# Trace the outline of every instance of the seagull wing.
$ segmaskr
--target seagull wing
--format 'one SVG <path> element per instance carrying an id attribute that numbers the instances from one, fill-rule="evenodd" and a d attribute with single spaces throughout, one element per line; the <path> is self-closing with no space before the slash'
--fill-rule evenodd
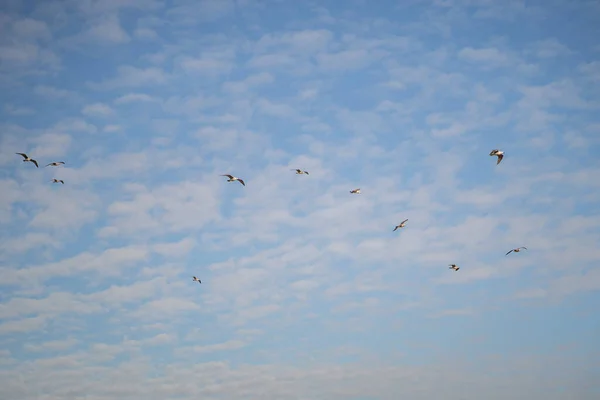
<path id="1" fill-rule="evenodd" d="M 396 231 L 398 228 L 398 226 L 396 226 L 393 231 Z"/>
<path id="2" fill-rule="evenodd" d="M 400 223 L 403 224 L 407 222 L 408 220 L 409 219 L 406 219 Z"/>
<path id="3" fill-rule="evenodd" d="M 232 175 L 226 174 L 221 175 L 219 176 L 225 176 L 229 178 L 229 179 L 233 179 L 234 177 Z"/>
<path id="4" fill-rule="evenodd" d="M 64 186 L 64 181 L 62 180 L 60 180 L 60 184 L 61 182 Z"/>
<path id="5" fill-rule="evenodd" d="M 238 178 L 237 180 L 244 186 L 245 186 L 245 182 L 241 179 Z"/>
<path id="6" fill-rule="evenodd" d="M 511 250 L 504 255 L 507 255 L 514 251 L 514 249 Z"/>
<path id="7" fill-rule="evenodd" d="M 498 156 L 497 154 L 498 159 L 497 161 L 497 165 L 501 162 L 504 156 L 503 154 L 499 154 Z"/>
<path id="8" fill-rule="evenodd" d="M 28 158 L 26 154 L 24 153 L 15 153 L 19 155 L 20 155 L 25 159 L 27 159 Z"/>
<path id="9" fill-rule="evenodd" d="M 527 248 L 523 246 L 524 247 L 519 247 L 522 249 L 526 249 L 527 251 Z"/>
<path id="10" fill-rule="evenodd" d="M 309 175 L 308 171 L 304 171 L 305 174 L 308 175 Z"/>
<path id="11" fill-rule="evenodd" d="M 39 166 L 37 162 L 37 161 L 32 159 L 31 162 L 35 164 L 38 169 L 39 167 Z"/>
<path id="12" fill-rule="evenodd" d="M 491 151 L 489 155 L 492 156 L 494 156 L 498 151 L 498 149 L 495 149 Z"/>
<path id="13" fill-rule="evenodd" d="M 50 163 L 45 166 L 45 167 L 53 165 L 55 163 Z"/>

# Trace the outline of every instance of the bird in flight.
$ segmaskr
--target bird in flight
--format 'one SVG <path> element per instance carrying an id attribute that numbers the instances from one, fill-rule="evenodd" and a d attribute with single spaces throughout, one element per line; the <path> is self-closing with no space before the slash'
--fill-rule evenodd
<path id="1" fill-rule="evenodd" d="M 52 179 L 52 182 L 55 183 L 60 183 L 64 185 L 64 181 L 63 180 L 55 179 L 56 178 Z"/>
<path id="2" fill-rule="evenodd" d="M 193 281 L 195 281 L 201 284 L 201 280 L 199 279 L 195 276 L 193 276 Z"/>
<path id="3" fill-rule="evenodd" d="M 66 163 L 62 161 L 59 162 L 53 162 L 46 165 L 45 167 L 50 166 L 58 166 L 62 164 L 64 165 Z"/>
<path id="4" fill-rule="evenodd" d="M 489 155 L 492 156 L 497 156 L 497 165 L 501 162 L 504 156 L 504 152 L 500 150 L 496 149 L 495 149 L 491 151 Z"/>
<path id="5" fill-rule="evenodd" d="M 449 269 L 454 269 L 452 270 L 457 271 L 461 268 L 459 267 L 455 264 L 449 264 Z"/>
<path id="6" fill-rule="evenodd" d="M 521 249 L 523 249 L 527 250 L 527 248 L 525 247 L 521 247 L 513 249 L 506 253 L 506 255 L 511 254 L 509 253 L 513 252 L 517 253 L 521 251 Z"/>
<path id="7" fill-rule="evenodd" d="M 360 188 L 356 188 L 358 189 L 354 189 L 349 192 L 352 194 L 360 194 L 361 192 Z"/>
<path id="8" fill-rule="evenodd" d="M 36 160 L 32 159 L 24 153 L 16 153 L 16 154 L 20 155 L 24 158 L 23 161 L 26 162 L 32 162 L 34 164 L 39 168 L 38 164 Z"/>
<path id="9" fill-rule="evenodd" d="M 304 174 L 309 175 L 308 171 L 304 171 L 299 169 L 291 169 L 292 171 L 296 171 L 296 174 Z"/>
<path id="10" fill-rule="evenodd" d="M 407 219 L 406 219 L 399 224 L 400 225 L 395 226 L 394 230 L 392 231 L 396 231 L 397 229 L 405 227 L 406 223 L 409 220 Z"/>
<path id="11" fill-rule="evenodd" d="M 245 186 L 245 182 L 241 179 L 236 177 L 229 174 L 224 174 L 220 176 L 225 176 L 229 178 L 227 181 L 228 182 L 238 181 L 244 186 Z"/>

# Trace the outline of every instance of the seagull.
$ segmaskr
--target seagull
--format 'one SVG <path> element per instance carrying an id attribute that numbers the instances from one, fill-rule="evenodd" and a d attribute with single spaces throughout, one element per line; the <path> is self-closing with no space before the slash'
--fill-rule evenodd
<path id="1" fill-rule="evenodd" d="M 201 284 L 201 280 L 199 279 L 195 276 L 193 276 L 193 281 L 196 281 Z"/>
<path id="2" fill-rule="evenodd" d="M 20 155 L 25 159 L 22 161 L 26 162 L 28 161 L 33 163 L 39 168 L 38 164 L 36 160 L 32 159 L 24 153 L 15 153 L 19 155 Z"/>
<path id="3" fill-rule="evenodd" d="M 62 180 L 57 179 L 53 179 L 52 182 L 55 183 L 60 183 L 64 185 L 64 181 Z"/>
<path id="4" fill-rule="evenodd" d="M 50 166 L 59 166 L 61 164 L 65 164 L 65 162 L 61 161 L 59 162 L 53 162 L 46 165 L 45 167 Z"/>
<path id="5" fill-rule="evenodd" d="M 497 156 L 497 165 L 501 162 L 504 156 L 504 152 L 497 149 L 495 149 L 491 151 L 489 155 L 492 156 Z"/>
<path id="6" fill-rule="evenodd" d="M 349 192 L 352 194 L 360 194 L 361 192 L 360 188 L 356 188 L 358 189 L 354 189 Z"/>
<path id="7" fill-rule="evenodd" d="M 453 270 L 457 271 L 461 268 L 459 267 L 455 264 L 449 264 L 450 268 L 449 266 L 449 269 L 453 269 Z"/>
<path id="8" fill-rule="evenodd" d="M 405 219 L 405 220 L 400 223 L 400 224 L 395 227 L 393 231 L 396 231 L 397 229 L 405 227 L 405 225 L 408 220 L 409 219 Z"/>
<path id="9" fill-rule="evenodd" d="M 229 178 L 227 181 L 228 182 L 239 181 L 244 187 L 245 185 L 245 184 L 243 180 L 239 178 L 233 176 L 229 174 L 225 174 L 220 176 L 225 176 Z"/>
<path id="10" fill-rule="evenodd" d="M 523 249 L 527 250 L 527 248 L 525 247 L 521 247 L 513 249 L 506 253 L 506 255 L 511 254 L 509 253 L 513 252 L 517 253 L 521 251 L 521 249 Z"/>
<path id="11" fill-rule="evenodd" d="M 291 169 L 292 171 L 296 171 L 296 174 L 304 174 L 309 175 L 308 171 L 303 171 L 299 169 Z"/>

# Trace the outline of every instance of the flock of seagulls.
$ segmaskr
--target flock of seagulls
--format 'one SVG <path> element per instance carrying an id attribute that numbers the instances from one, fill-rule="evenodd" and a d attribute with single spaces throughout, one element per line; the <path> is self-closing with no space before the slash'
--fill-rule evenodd
<path id="1" fill-rule="evenodd" d="M 31 158 L 25 153 L 16 153 L 17 155 L 21 155 L 23 158 L 22 162 L 29 162 L 33 163 L 36 167 L 36 168 L 40 168 L 39 167 L 37 160 Z M 55 162 L 52 162 L 46 165 L 46 167 L 50 166 L 57 167 L 61 165 L 64 165 L 66 163 L 63 161 L 59 161 Z M 51 182 L 56 183 L 60 183 L 64 185 L 64 180 L 60 179 L 53 178 Z"/>
<path id="2" fill-rule="evenodd" d="M 497 161 L 496 165 L 500 164 L 500 163 L 504 157 L 504 152 L 498 149 L 493 149 L 489 154 L 489 156 L 497 156 Z M 246 186 L 244 180 L 230 174 L 223 174 L 219 176 L 228 177 L 227 182 L 239 182 L 241 185 Z M 30 158 L 26 153 L 15 153 L 23 157 L 23 162 L 30 162 L 39 168 L 38 162 L 34 159 Z M 528 250 L 523 246 L 512 249 L 506 253 L 506 256 L 513 252 L 517 253 L 523 250 Z M 309 175 L 308 171 L 300 169 L 290 169 L 298 175 Z M 393 231 L 400 229 L 405 227 L 408 219 L 406 219 L 394 227 Z M 55 162 L 52 162 L 46 165 L 46 167 L 51 166 L 57 167 L 66 163 L 63 161 L 59 161 Z M 361 194 L 361 188 L 356 188 L 351 190 L 350 189 L 350 194 Z M 460 267 L 455 264 L 449 264 L 449 268 L 455 271 L 459 271 Z M 64 185 L 65 182 L 61 179 L 52 178 L 52 183 L 60 183 Z M 193 281 L 201 284 L 201 280 L 195 276 L 193 276 Z"/>

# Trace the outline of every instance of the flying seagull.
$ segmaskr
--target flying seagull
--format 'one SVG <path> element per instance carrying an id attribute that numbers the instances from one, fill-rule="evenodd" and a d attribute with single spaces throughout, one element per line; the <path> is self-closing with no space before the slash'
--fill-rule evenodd
<path id="1" fill-rule="evenodd" d="M 396 231 L 397 229 L 405 227 L 405 225 L 408 220 L 409 219 L 406 219 L 403 221 L 398 225 L 396 226 L 395 227 L 393 231 Z"/>
<path id="2" fill-rule="evenodd" d="M 64 181 L 62 180 L 57 179 L 53 179 L 52 182 L 55 183 L 60 183 L 64 185 Z"/>
<path id="3" fill-rule="evenodd" d="M 50 166 L 58 166 L 62 164 L 65 164 L 65 162 L 61 161 L 59 162 L 53 162 L 46 165 L 45 167 Z"/>
<path id="4" fill-rule="evenodd" d="M 497 149 L 495 149 L 491 151 L 489 155 L 492 156 L 497 156 L 497 165 L 501 162 L 504 156 L 504 152 Z"/>
<path id="5" fill-rule="evenodd" d="M 23 160 L 24 162 L 28 162 L 28 161 L 33 163 L 39 168 L 38 164 L 36 160 L 32 159 L 24 153 L 15 153 L 19 155 L 20 155 L 24 158 Z"/>
<path id="6" fill-rule="evenodd" d="M 459 267 L 455 264 L 449 264 L 450 268 L 449 266 L 449 269 L 453 269 L 453 270 L 457 271 L 461 268 Z"/>
<path id="7" fill-rule="evenodd" d="M 193 281 L 196 281 L 201 284 L 201 280 L 199 279 L 195 276 L 193 276 Z"/>
<path id="8" fill-rule="evenodd" d="M 521 251 L 521 249 L 523 249 L 527 250 L 527 248 L 525 247 L 521 247 L 513 249 L 506 253 L 506 255 L 511 254 L 509 253 L 513 252 L 517 253 Z"/>
<path id="9" fill-rule="evenodd" d="M 360 188 L 356 188 L 358 189 L 354 189 L 349 192 L 352 194 L 360 194 L 361 192 Z"/>
<path id="10" fill-rule="evenodd" d="M 239 181 L 244 187 L 245 185 L 245 184 L 243 180 L 239 178 L 233 176 L 229 174 L 225 174 L 220 176 L 225 176 L 229 178 L 227 181 L 228 182 Z"/>
<path id="11" fill-rule="evenodd" d="M 304 174 L 309 175 L 308 171 L 304 171 L 299 169 L 292 169 L 292 171 L 296 171 L 296 174 Z"/>

